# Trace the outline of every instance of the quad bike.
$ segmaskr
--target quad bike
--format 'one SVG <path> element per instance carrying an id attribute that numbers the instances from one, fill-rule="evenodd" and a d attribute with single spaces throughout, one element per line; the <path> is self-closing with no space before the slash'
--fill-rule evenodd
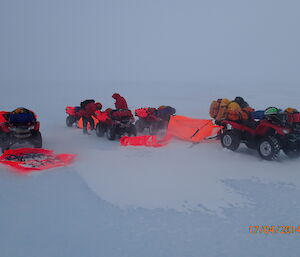
<path id="1" fill-rule="evenodd" d="M 96 135 L 99 137 L 103 137 L 107 131 L 108 129 L 112 124 L 111 117 L 110 119 L 109 112 L 106 112 L 96 111 L 96 123 L 95 121 L 96 127 Z"/>
<path id="2" fill-rule="evenodd" d="M 8 149 L 16 143 L 21 144 L 29 143 L 36 148 L 42 148 L 42 137 L 40 131 L 39 132 L 40 124 L 36 119 L 36 115 L 32 112 L 28 110 L 23 108 L 18 108 L 25 110 L 21 113 L 0 112 L 0 146 L 3 152 Z"/>
<path id="3" fill-rule="evenodd" d="M 73 107 L 71 106 L 67 106 L 65 110 L 68 115 L 66 119 L 66 123 L 67 127 L 72 127 L 74 123 L 77 124 L 77 123 L 80 118 L 80 117 L 79 113 L 78 113 L 81 108 L 78 106 Z"/>
<path id="4" fill-rule="evenodd" d="M 139 118 L 135 123 L 137 131 L 138 132 L 142 133 L 145 129 L 148 129 L 150 135 L 154 135 L 158 133 L 159 130 L 167 128 L 169 120 L 171 115 L 175 114 L 176 110 L 173 108 L 169 106 L 162 106 L 157 109 L 155 108 L 144 108 L 136 109 L 135 111 L 135 115 Z"/>
<path id="5" fill-rule="evenodd" d="M 150 135 L 154 135 L 157 134 L 158 130 L 163 129 L 164 127 L 164 121 L 160 118 L 157 115 L 157 109 L 155 108 L 141 108 L 135 110 L 135 114 L 138 118 L 138 119 L 135 124 L 138 133 L 143 133 L 144 129 L 148 129 Z"/>
<path id="6" fill-rule="evenodd" d="M 134 120 L 134 118 L 130 110 L 125 110 L 122 109 L 118 110 L 113 110 L 109 112 L 110 123 L 107 127 L 106 134 L 108 139 L 111 140 L 115 140 L 117 136 L 119 138 L 126 134 L 129 136 L 136 136 L 137 132 L 136 131 L 135 125 L 133 124 Z"/>
<path id="7" fill-rule="evenodd" d="M 224 120 L 220 122 L 223 127 L 220 135 L 221 143 L 223 147 L 234 151 L 238 149 L 240 143 L 245 143 L 248 148 L 256 149 L 261 157 L 266 160 L 273 160 L 277 159 L 281 149 L 289 158 L 296 158 L 300 157 L 300 136 L 299 115 L 298 118 L 298 123 L 295 115 L 295 119 L 289 118 L 288 114 L 284 113 L 280 113 L 267 116 L 264 120 L 248 122 Z"/>
<path id="8" fill-rule="evenodd" d="M 108 125 L 110 125 L 110 118 L 109 118 L 107 113 L 106 112 L 102 112 L 98 110 L 98 111 L 95 112 L 95 118 L 93 115 L 92 117 L 94 121 L 96 133 L 98 137 L 103 137 L 107 129 Z M 82 108 L 78 106 L 74 107 L 68 106 L 66 108 L 66 112 L 68 115 L 66 119 L 66 124 L 68 127 L 72 127 L 75 123 L 77 127 L 82 128 L 82 122 L 80 122 L 81 116 L 79 112 Z M 88 124 L 88 129 L 90 129 L 90 124 Z"/>

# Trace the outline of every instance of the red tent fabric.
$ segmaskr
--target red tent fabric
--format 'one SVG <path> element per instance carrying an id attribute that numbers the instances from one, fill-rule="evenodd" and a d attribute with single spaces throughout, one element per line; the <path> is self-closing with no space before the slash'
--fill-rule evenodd
<path id="1" fill-rule="evenodd" d="M 71 154 L 55 154 L 52 150 L 32 148 L 22 148 L 18 149 L 13 149 L 5 151 L 3 155 L 0 156 L 0 163 L 10 166 L 16 170 L 23 173 L 28 173 L 32 171 L 39 171 L 47 169 L 56 167 L 65 166 L 73 162 L 76 156 L 77 155 Z"/>

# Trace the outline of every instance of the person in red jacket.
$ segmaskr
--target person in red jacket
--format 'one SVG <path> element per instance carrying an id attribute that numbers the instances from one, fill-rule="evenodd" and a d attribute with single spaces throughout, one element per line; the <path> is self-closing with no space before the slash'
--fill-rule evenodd
<path id="1" fill-rule="evenodd" d="M 89 134 L 87 130 L 88 123 L 90 123 L 90 126 L 91 130 L 94 129 L 94 123 L 93 116 L 96 117 L 95 112 L 102 109 L 102 104 L 98 102 L 97 103 L 93 102 L 89 102 L 91 103 L 86 104 L 83 108 L 79 110 L 78 115 L 80 115 L 82 117 L 83 127 L 83 133 L 85 134 Z"/>
<path id="2" fill-rule="evenodd" d="M 115 104 L 115 108 L 118 109 L 128 109 L 128 106 L 126 101 L 120 94 L 116 93 L 115 93 L 112 95 L 112 99 L 113 97 L 116 101 Z"/>

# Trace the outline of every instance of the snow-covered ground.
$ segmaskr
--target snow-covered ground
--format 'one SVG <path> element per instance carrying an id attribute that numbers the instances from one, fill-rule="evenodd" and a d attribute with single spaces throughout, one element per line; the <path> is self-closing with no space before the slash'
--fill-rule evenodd
<path id="1" fill-rule="evenodd" d="M 5 166 L 0 166 L 0 257 L 210 257 L 299 257 L 300 234 L 249 234 L 250 225 L 300 226 L 300 160 L 290 160 L 282 154 L 279 161 L 271 162 L 261 160 L 256 152 L 241 146 L 235 153 L 222 149 L 219 142 L 202 143 L 191 147 L 191 143 L 175 140 L 163 148 L 121 147 L 118 142 L 111 142 L 94 134 L 87 136 L 75 128 L 67 128 L 65 124 L 65 105 L 76 106 L 83 100 L 93 98 L 101 102 L 104 108 L 113 106 L 112 94 L 117 91 L 126 98 L 131 109 L 149 106 L 171 105 L 177 109 L 177 114 L 195 118 L 208 118 L 209 103 L 216 98 L 241 96 L 257 110 L 271 106 L 300 108 L 299 95 L 300 38 L 299 29 L 299 2 L 292 0 L 225 0 L 206 1 L 202 0 L 143 0 L 112 0 L 108 1 L 82 0 L 0 0 L 0 110 L 11 110 L 21 106 L 34 110 L 39 117 L 45 147 L 59 153 L 76 153 L 78 159 L 70 166 L 23 175 L 12 172 Z"/>
<path id="2" fill-rule="evenodd" d="M 41 121 L 45 147 L 60 152 L 77 153 L 78 157 L 75 163 L 68 167 L 54 169 L 23 176 L 13 173 L 3 166 L 0 167 L 1 235 L 0 248 L 2 257 L 43 256 L 181 256 L 296 256 L 299 245 L 299 234 L 249 234 L 249 225 L 299 225 L 300 187 L 299 160 L 289 160 L 283 154 L 278 162 L 270 162 L 261 160 L 256 152 L 242 147 L 235 153 L 222 149 L 219 142 L 202 143 L 192 147 L 190 143 L 177 140 L 162 148 L 123 147 L 117 142 L 111 142 L 104 138 L 99 138 L 94 134 L 89 136 L 83 135 L 81 130 L 66 127 L 64 123 L 65 118 L 64 107 L 68 105 L 76 105 L 81 99 L 95 96 L 107 107 L 113 104 L 112 91 L 119 91 L 127 98 L 131 108 L 142 106 L 168 104 L 176 107 L 179 114 L 197 118 L 208 118 L 208 108 L 215 91 L 212 87 L 187 84 L 177 85 L 127 85 L 126 90 L 103 83 L 88 84 L 89 92 L 83 93 L 78 91 L 67 94 L 74 86 L 78 89 L 79 85 L 65 85 L 63 94 L 59 93 L 62 83 L 45 84 L 27 85 L 27 90 L 21 95 L 16 96 L 13 87 L 4 85 L 7 99 L 3 98 L 5 109 L 12 109 L 16 106 L 26 106 L 36 111 Z M 289 100 L 283 98 L 279 89 L 272 92 L 271 102 L 266 103 L 266 98 L 243 89 L 243 95 L 252 106 L 263 107 L 276 104 L 282 108 L 288 105 L 297 106 L 297 89 L 289 88 L 285 95 Z M 231 98 L 241 94 L 237 88 L 232 87 L 223 90 L 219 89 L 217 94 Z M 184 94 L 188 88 L 190 94 Z M 13 96 L 14 103 L 10 101 Z"/>

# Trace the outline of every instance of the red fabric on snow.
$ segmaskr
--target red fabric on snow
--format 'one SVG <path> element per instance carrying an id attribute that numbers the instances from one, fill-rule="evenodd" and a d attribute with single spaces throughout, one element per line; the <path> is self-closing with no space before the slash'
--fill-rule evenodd
<path id="1" fill-rule="evenodd" d="M 135 146 L 149 146 L 158 147 L 166 145 L 170 140 L 172 136 L 179 138 L 183 140 L 194 142 L 200 142 L 206 138 L 217 134 L 221 127 L 213 124 L 211 120 L 199 119 L 192 119 L 187 117 L 181 116 L 171 116 L 167 131 L 165 138 L 158 140 L 156 136 L 145 135 L 141 136 L 133 137 L 122 137 L 120 140 L 121 145 L 126 146 L 132 145 Z"/>
<path id="2" fill-rule="evenodd" d="M 47 169 L 56 167 L 65 166 L 71 163 L 75 159 L 76 155 L 72 154 L 55 154 L 52 150 L 32 148 L 22 148 L 16 149 L 6 150 L 3 155 L 0 156 L 0 163 L 11 166 L 16 170 L 22 173 L 28 173 L 32 171 L 39 171 Z"/>
<path id="3" fill-rule="evenodd" d="M 128 145 L 136 146 L 140 146 L 157 147 L 161 147 L 169 143 L 170 139 L 171 139 L 171 135 L 167 135 L 162 139 L 157 139 L 157 136 L 151 135 L 143 135 L 141 136 L 137 136 L 133 137 L 123 136 L 120 140 L 120 144 L 123 146 L 130 146 Z"/>

